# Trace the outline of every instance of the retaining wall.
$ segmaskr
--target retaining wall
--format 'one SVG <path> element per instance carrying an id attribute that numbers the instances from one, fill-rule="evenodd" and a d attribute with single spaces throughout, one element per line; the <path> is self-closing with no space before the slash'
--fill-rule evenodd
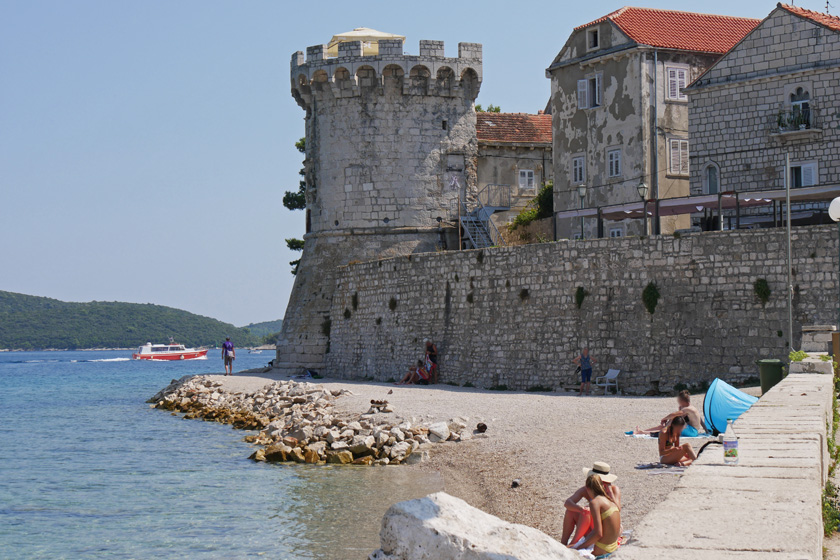
<path id="1" fill-rule="evenodd" d="M 788 352 L 785 241 L 784 230 L 701 233 L 677 238 L 670 236 L 561 242 L 471 251 L 422 254 L 339 267 L 330 309 L 329 349 L 325 361 L 326 374 L 342 378 L 369 377 L 379 380 L 398 378 L 423 354 L 423 338 L 431 338 L 439 348 L 442 381 L 486 387 L 505 385 L 512 389 L 572 386 L 578 381 L 571 360 L 582 346 L 589 346 L 596 360 L 595 376 L 611 368 L 621 368 L 620 385 L 627 392 L 670 391 L 678 384 L 696 384 L 720 377 L 733 383 L 757 375 L 756 358 L 785 358 Z M 799 345 L 802 324 L 832 324 L 837 306 L 837 231 L 832 225 L 794 229 L 794 346 Z M 654 314 L 646 312 L 641 294 L 649 282 L 656 283 L 660 296 Z M 752 286 L 758 278 L 766 279 L 771 291 L 768 302 L 759 301 Z M 588 293 L 579 309 L 574 298 L 578 286 Z"/>
<path id="2" fill-rule="evenodd" d="M 767 393 L 734 424 L 739 443 L 740 462 L 734 466 L 724 464 L 722 446 L 709 447 L 680 480 L 675 490 L 644 519 L 634 532 L 634 543 L 620 549 L 617 559 L 649 560 L 689 558 L 693 560 L 739 558 L 785 560 L 823 559 L 823 531 L 821 497 L 828 473 L 829 459 L 827 439 L 832 420 L 832 404 L 833 376 L 822 374 L 791 374 Z"/>

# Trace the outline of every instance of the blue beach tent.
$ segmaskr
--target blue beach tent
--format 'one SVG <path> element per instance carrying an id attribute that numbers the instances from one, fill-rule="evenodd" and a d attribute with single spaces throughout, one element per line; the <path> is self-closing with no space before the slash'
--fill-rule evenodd
<path id="1" fill-rule="evenodd" d="M 716 377 L 707 391 L 704 401 L 703 408 L 707 430 L 715 435 L 726 431 L 727 419 L 735 420 L 752 406 L 759 399 L 737 389 Z"/>

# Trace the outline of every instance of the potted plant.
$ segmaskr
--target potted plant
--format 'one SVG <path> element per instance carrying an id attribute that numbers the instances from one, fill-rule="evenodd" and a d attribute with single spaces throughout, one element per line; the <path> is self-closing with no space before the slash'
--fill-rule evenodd
<path id="1" fill-rule="evenodd" d="M 777 118 L 777 124 L 779 132 L 784 132 L 787 126 L 787 114 L 783 111 L 779 111 Z"/>

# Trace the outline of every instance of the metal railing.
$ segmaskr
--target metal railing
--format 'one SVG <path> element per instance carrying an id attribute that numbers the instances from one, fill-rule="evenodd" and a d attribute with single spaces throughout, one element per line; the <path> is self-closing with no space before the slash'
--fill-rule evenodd
<path id="1" fill-rule="evenodd" d="M 499 184 L 486 184 L 477 194 L 477 199 L 481 205 L 490 207 L 507 209 L 511 208 L 512 200 L 512 189 L 511 185 Z"/>
<path id="2" fill-rule="evenodd" d="M 783 133 L 800 131 L 819 128 L 818 110 L 814 107 L 809 106 L 783 111 L 779 111 L 774 114 L 771 124 L 771 130 L 776 133 Z"/>

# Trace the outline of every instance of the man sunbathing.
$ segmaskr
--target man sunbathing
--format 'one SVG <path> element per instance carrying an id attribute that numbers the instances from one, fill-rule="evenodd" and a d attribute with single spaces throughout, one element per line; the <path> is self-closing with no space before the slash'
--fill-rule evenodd
<path id="1" fill-rule="evenodd" d="M 686 390 L 681 390 L 677 396 L 678 411 L 670 414 L 662 419 L 660 425 L 647 429 L 643 430 L 637 427 L 632 434 L 655 434 L 663 431 L 668 424 L 676 417 L 684 417 L 686 421 L 686 425 L 682 433 L 682 437 L 696 437 L 701 433 L 705 432 L 705 429 L 701 414 L 697 408 L 690 404 L 690 393 Z"/>
<path id="2" fill-rule="evenodd" d="M 418 360 L 416 367 L 410 367 L 404 377 L 398 382 L 393 385 L 416 384 L 427 384 L 428 375 L 421 360 Z"/>

